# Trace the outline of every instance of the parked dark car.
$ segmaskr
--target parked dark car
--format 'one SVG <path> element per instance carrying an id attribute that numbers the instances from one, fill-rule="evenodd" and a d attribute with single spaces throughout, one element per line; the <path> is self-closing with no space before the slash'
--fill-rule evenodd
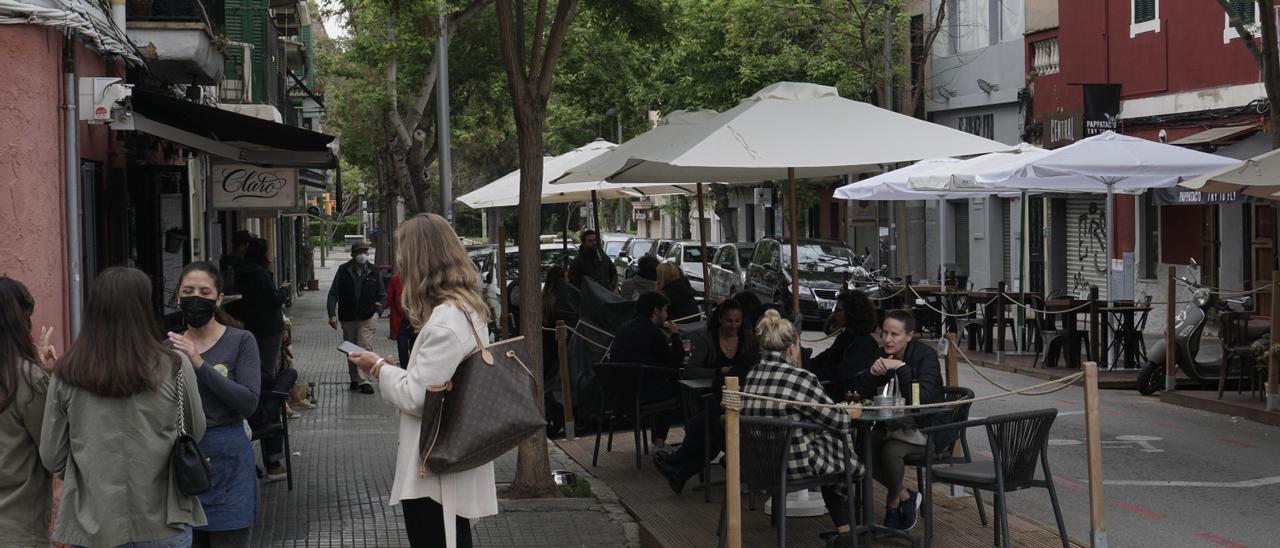
<path id="1" fill-rule="evenodd" d="M 670 247 L 671 241 L 658 239 L 633 238 L 627 241 L 619 255 L 614 261 L 615 266 L 618 271 L 620 280 L 628 279 L 636 275 L 638 268 L 636 261 L 644 255 L 654 255 L 661 258 Z"/>
<path id="2" fill-rule="evenodd" d="M 816 323 L 823 322 L 834 308 L 836 297 L 844 286 L 853 264 L 853 252 L 845 244 L 835 241 L 811 239 L 801 239 L 798 243 L 798 265 L 800 292 L 800 311 L 804 321 Z M 755 293 L 764 302 L 774 302 L 789 310 L 791 300 L 790 243 L 774 238 L 766 238 L 756 244 L 747 273 L 747 289 Z"/>

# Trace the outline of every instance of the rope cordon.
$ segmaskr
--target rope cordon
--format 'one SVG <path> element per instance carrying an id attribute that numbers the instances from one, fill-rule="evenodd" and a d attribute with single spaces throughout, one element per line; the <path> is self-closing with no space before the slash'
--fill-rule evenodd
<path id="1" fill-rule="evenodd" d="M 749 399 L 772 402 L 797 407 L 805 407 L 843 410 L 855 406 L 864 411 L 887 410 L 904 410 L 948 407 L 996 399 L 1014 395 L 1042 395 L 1064 389 L 1083 377 L 1084 373 L 1080 372 L 1068 376 L 1023 388 L 975 398 L 940 403 L 913 405 L 876 406 L 866 406 L 858 404 L 839 403 L 827 404 L 816 402 L 790 400 L 746 392 L 726 390 L 722 391 L 722 406 L 727 409 L 741 410 L 745 399 Z M 1063 385 L 1051 392 L 1039 393 L 1030 392 L 1053 385 Z"/>

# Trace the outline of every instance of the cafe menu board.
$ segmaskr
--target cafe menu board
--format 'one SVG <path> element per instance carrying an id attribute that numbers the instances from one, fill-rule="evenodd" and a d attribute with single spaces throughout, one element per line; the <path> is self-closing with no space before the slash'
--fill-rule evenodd
<path id="1" fill-rule="evenodd" d="M 218 209 L 290 209 L 302 207 L 302 198 L 298 188 L 297 168 L 269 168 L 246 164 L 214 164 L 211 182 L 213 190 L 213 206 Z"/>

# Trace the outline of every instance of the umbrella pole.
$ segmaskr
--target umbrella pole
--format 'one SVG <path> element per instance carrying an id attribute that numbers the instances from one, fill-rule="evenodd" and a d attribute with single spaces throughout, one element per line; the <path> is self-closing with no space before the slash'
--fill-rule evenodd
<path id="1" fill-rule="evenodd" d="M 569 263 L 568 258 L 568 240 L 569 218 L 571 210 L 569 202 L 565 202 L 565 217 L 562 230 L 562 250 L 563 252 L 562 257 L 565 262 L 564 266 L 567 268 Z M 599 242 L 599 236 L 597 236 L 598 240 Z"/>
<path id="2" fill-rule="evenodd" d="M 1107 188 L 1106 209 L 1106 257 L 1105 266 L 1106 272 L 1107 300 L 1114 300 L 1113 282 L 1112 259 L 1114 251 L 1114 242 L 1113 233 L 1115 228 L 1114 223 L 1114 183 L 1109 181 L 1105 183 Z"/>
<path id="3" fill-rule="evenodd" d="M 596 190 L 592 190 L 591 193 L 592 210 L 593 220 L 593 227 L 599 232 L 603 231 L 600 226 L 598 199 Z"/>
<path id="4" fill-rule="evenodd" d="M 705 215 L 703 185 L 700 181 L 697 185 L 697 202 L 699 218 L 699 224 L 700 246 L 702 262 L 704 293 L 704 305 L 709 305 L 711 301 L 710 293 L 711 281 L 709 274 L 709 258 L 707 252 L 707 240 L 706 229 L 708 224 Z"/>
<path id="5" fill-rule="evenodd" d="M 790 216 L 790 221 L 791 275 L 792 283 L 791 294 L 793 314 L 799 319 L 800 311 L 798 269 L 798 242 L 797 219 L 796 189 L 795 168 L 788 168 L 788 197 Z"/>

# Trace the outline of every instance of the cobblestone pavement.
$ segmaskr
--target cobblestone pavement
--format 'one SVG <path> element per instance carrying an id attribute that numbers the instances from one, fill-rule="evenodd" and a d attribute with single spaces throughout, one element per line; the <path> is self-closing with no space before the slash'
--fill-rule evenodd
<path id="1" fill-rule="evenodd" d="M 316 275 L 321 281 L 320 291 L 308 292 L 295 300 L 292 310 L 294 356 L 301 383 L 315 383 L 317 409 L 300 411 L 303 416 L 290 422 L 294 489 L 289 491 L 284 481 L 262 485 L 258 522 L 254 530 L 253 546 L 322 547 L 382 547 L 407 546 L 400 509 L 386 504 L 392 481 L 397 440 L 398 416 L 379 396 L 348 391 L 346 363 L 336 349 L 341 335 L 327 326 L 324 308 L 328 287 L 338 263 L 329 260 L 326 268 L 317 266 Z M 569 546 L 613 547 L 638 545 L 638 527 L 603 483 L 592 482 L 596 498 L 500 501 L 501 514 L 479 520 L 475 527 L 475 539 L 478 546 L 554 547 Z M 509 483 L 515 475 L 514 451 L 495 463 L 498 483 Z M 572 470 L 581 478 L 590 476 L 552 445 L 552 468 Z M 380 324 L 375 348 L 382 355 L 395 353 L 394 343 L 386 338 L 387 324 Z"/>

